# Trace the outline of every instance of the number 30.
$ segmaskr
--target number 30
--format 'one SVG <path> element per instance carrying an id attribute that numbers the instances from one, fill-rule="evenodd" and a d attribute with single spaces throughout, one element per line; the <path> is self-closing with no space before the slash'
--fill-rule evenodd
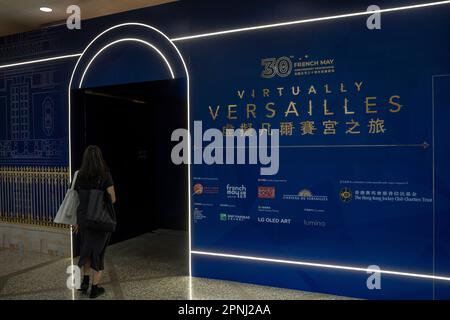
<path id="1" fill-rule="evenodd" d="M 261 59 L 261 65 L 265 68 L 260 75 L 264 78 L 273 78 L 274 76 L 285 77 L 290 75 L 292 71 L 292 60 L 288 57 L 282 57 L 277 59 L 275 58 L 271 58 Z"/>

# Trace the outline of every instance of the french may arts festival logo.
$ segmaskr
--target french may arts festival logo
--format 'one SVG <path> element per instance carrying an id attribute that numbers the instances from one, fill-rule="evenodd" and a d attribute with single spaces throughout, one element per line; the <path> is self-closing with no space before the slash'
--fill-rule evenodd
<path id="1" fill-rule="evenodd" d="M 335 73 L 335 58 L 314 58 L 305 53 L 305 55 L 298 57 L 292 55 L 290 56 L 285 56 L 277 58 L 267 58 L 261 59 L 261 66 L 264 68 L 261 72 L 261 77 L 267 79 L 278 77 L 284 78 L 293 75 L 298 76 L 321 75 Z"/>
<path id="2" fill-rule="evenodd" d="M 235 186 L 228 184 L 227 184 L 226 188 L 227 198 L 240 199 L 246 199 L 247 197 L 247 187 L 243 185 L 239 186 Z"/>

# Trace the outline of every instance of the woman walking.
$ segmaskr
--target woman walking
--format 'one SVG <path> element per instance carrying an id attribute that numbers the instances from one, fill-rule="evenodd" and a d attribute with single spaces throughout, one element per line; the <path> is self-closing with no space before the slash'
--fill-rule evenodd
<path id="1" fill-rule="evenodd" d="M 80 232 L 81 245 L 78 266 L 83 269 L 84 275 L 80 290 L 86 294 L 89 288 L 91 269 L 93 270 L 92 281 L 92 285 L 90 293 L 90 298 L 95 298 L 105 293 L 105 289 L 98 286 L 104 269 L 104 256 L 112 233 L 87 227 L 84 223 L 89 201 L 89 190 L 96 189 L 104 190 L 111 203 L 115 203 L 116 199 L 112 177 L 106 164 L 103 158 L 101 150 L 96 146 L 88 146 L 84 153 L 81 167 L 78 173 L 74 188 L 77 190 L 79 197 L 79 204 L 77 212 L 77 224 L 75 227 L 75 232 Z"/>

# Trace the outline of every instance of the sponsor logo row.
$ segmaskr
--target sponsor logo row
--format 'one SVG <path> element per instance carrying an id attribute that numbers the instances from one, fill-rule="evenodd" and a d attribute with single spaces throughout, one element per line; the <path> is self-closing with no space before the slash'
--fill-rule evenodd
<path id="1" fill-rule="evenodd" d="M 308 189 L 302 189 L 295 194 L 278 194 L 276 187 L 272 186 L 257 186 L 257 190 L 249 192 L 249 188 L 244 185 L 235 185 L 227 184 L 225 190 L 227 199 L 245 199 L 249 198 L 268 199 L 276 199 L 300 201 L 307 201 L 326 202 L 330 199 L 328 195 L 320 195 L 314 194 Z M 354 191 L 345 185 L 339 189 L 336 195 L 341 202 L 345 204 L 352 202 L 352 200 L 358 201 L 401 202 L 432 202 L 432 198 L 420 196 L 415 192 L 397 191 L 385 191 L 375 190 L 370 191 L 364 190 L 365 191 L 358 190 Z M 193 187 L 194 195 L 217 195 L 221 192 L 219 185 L 205 185 L 201 183 L 196 183 Z"/>
<path id="2" fill-rule="evenodd" d="M 259 223 L 268 224 L 272 224 L 289 225 L 295 222 L 292 218 L 272 217 L 257 217 L 256 220 Z M 251 216 L 245 215 L 239 215 L 224 213 L 219 213 L 219 220 L 222 222 L 242 222 L 255 220 L 250 217 Z M 322 220 L 318 220 L 302 219 L 301 224 L 306 227 L 318 227 L 323 228 L 327 226 L 327 222 Z"/>
<path id="3" fill-rule="evenodd" d="M 223 222 L 234 221 L 240 222 L 252 220 L 250 216 L 244 215 L 237 215 L 224 213 L 220 213 L 219 216 L 219 220 Z M 283 224 L 291 224 L 292 219 L 288 218 L 268 217 L 257 217 L 257 222 L 262 223 Z"/>
<path id="4" fill-rule="evenodd" d="M 307 189 L 302 189 L 296 194 L 286 194 L 282 195 L 282 200 L 300 200 L 323 201 L 328 201 L 328 196 L 324 195 L 313 195 L 311 191 Z M 244 185 L 235 185 L 227 184 L 225 190 L 227 198 L 232 199 L 245 199 L 248 197 L 254 195 L 248 193 L 248 187 Z M 193 188 L 194 194 L 198 196 L 203 195 L 215 195 L 220 193 L 220 187 L 217 185 L 204 185 L 200 183 L 196 183 Z M 258 186 L 256 192 L 257 198 L 262 199 L 276 199 L 276 188 L 272 186 Z"/>

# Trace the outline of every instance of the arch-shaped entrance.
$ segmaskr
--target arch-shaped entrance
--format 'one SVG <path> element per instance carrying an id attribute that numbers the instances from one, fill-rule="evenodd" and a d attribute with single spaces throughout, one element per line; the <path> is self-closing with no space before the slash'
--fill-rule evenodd
<path id="1" fill-rule="evenodd" d="M 188 82 L 186 87 L 187 95 L 186 107 L 188 119 L 187 125 L 189 130 L 190 122 L 189 116 L 190 104 L 190 80 L 188 68 L 180 51 L 170 38 L 157 28 L 146 24 L 140 23 L 130 22 L 113 26 L 105 30 L 99 34 L 86 46 L 76 63 L 71 75 L 68 88 L 68 113 L 69 117 L 68 121 L 69 129 L 69 168 L 72 172 L 72 160 L 70 144 L 71 144 L 71 127 L 72 89 L 76 89 L 81 88 L 85 74 L 94 59 L 101 49 L 107 47 L 120 40 L 129 39 L 133 39 L 151 44 L 155 37 L 159 37 L 166 49 L 164 53 L 158 50 L 165 59 L 168 65 L 167 58 L 176 62 L 181 65 L 176 73 L 171 72 L 174 77 L 184 76 Z M 153 43 L 152 47 L 158 48 Z"/>
<path id="2" fill-rule="evenodd" d="M 80 164 L 82 150 L 89 144 L 103 145 L 105 156 L 110 163 L 115 182 L 126 182 L 126 188 L 118 187 L 118 202 L 128 200 L 128 204 L 121 207 L 122 212 L 118 211 L 118 229 L 123 220 L 124 214 L 131 215 L 139 226 L 138 233 L 155 229 L 159 225 L 152 225 L 148 230 L 142 227 L 149 223 L 148 215 L 151 210 L 159 210 L 166 205 L 168 211 L 183 211 L 184 227 L 188 234 L 187 238 L 189 254 L 189 276 L 191 272 L 191 247 L 190 232 L 191 228 L 190 199 L 190 167 L 184 168 L 182 173 L 178 168 L 177 178 L 172 175 L 176 170 L 170 160 L 169 140 L 172 130 L 183 126 L 190 130 L 189 72 L 179 49 L 163 32 L 151 26 L 140 23 L 124 23 L 107 29 L 95 37 L 86 47 L 77 61 L 71 76 L 68 89 L 69 167 L 72 175 Z M 164 65 L 165 74 L 149 74 L 145 81 L 121 83 L 104 83 L 96 81 L 86 81 L 96 70 L 97 61 L 103 59 L 111 48 L 129 43 L 136 43 L 145 47 L 157 57 L 152 63 Z M 151 129 L 153 124 L 160 130 L 164 124 L 164 133 Z M 129 177 L 135 175 L 136 179 L 124 179 L 123 169 Z M 173 116 L 176 108 L 176 114 L 180 115 L 179 105 L 183 105 L 182 116 Z M 117 135 L 126 134 L 131 144 Z M 100 136 L 95 136 L 95 131 L 108 132 Z M 128 189 L 121 200 L 120 190 Z M 144 170 L 150 166 L 158 167 L 158 170 Z M 142 208 L 144 213 L 140 215 L 133 212 Z M 158 107 L 158 102 L 164 101 L 164 109 Z M 158 195 L 149 196 L 155 189 L 159 191 Z M 129 127 L 123 129 L 123 122 L 127 123 Z M 136 120 L 131 124 L 126 118 Z M 138 158 L 133 160 L 127 159 L 127 156 Z M 131 233 L 124 237 L 129 238 L 135 234 Z M 144 188 L 145 192 L 140 192 L 138 188 Z M 157 207 L 152 201 L 159 201 Z M 171 197 L 177 201 L 167 201 Z M 131 184 L 139 183 L 137 188 Z M 97 128 L 92 126 L 101 123 Z M 105 113 L 109 115 L 102 119 Z M 138 199 L 140 204 L 135 206 Z M 165 117 L 163 122 L 160 117 Z M 173 206 L 178 202 L 178 207 Z"/>

